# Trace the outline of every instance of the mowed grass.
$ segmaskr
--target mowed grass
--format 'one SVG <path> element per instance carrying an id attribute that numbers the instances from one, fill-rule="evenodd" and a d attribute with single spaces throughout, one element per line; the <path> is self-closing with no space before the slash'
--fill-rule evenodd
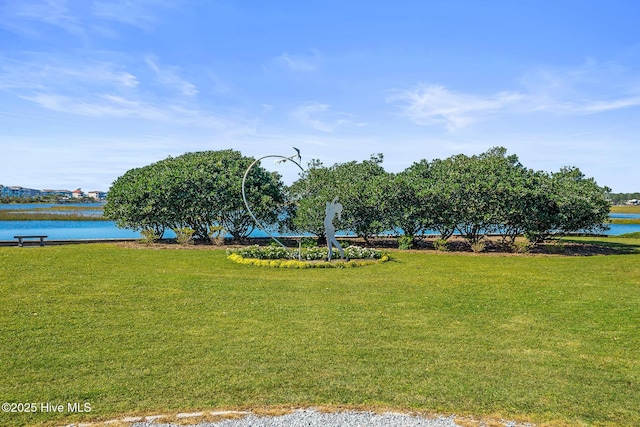
<path id="1" fill-rule="evenodd" d="M 395 252 L 392 262 L 362 268 L 293 270 L 244 266 L 226 260 L 224 250 L 162 250 L 126 248 L 113 245 L 72 245 L 0 249 L 0 402 L 90 402 L 90 414 L 50 413 L 20 414 L 0 412 L 0 425 L 62 424 L 71 422 L 105 420 L 124 415 L 171 413 L 208 409 L 284 405 L 304 406 L 327 405 L 389 408 L 523 420 L 560 425 L 640 425 L 640 254 L 580 257 L 441 254 L 416 251 Z M 640 239 L 605 239 L 611 244 L 640 246 Z"/>

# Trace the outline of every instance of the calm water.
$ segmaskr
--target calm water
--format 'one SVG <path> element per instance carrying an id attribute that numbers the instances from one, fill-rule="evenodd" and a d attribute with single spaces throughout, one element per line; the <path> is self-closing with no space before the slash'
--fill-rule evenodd
<path id="1" fill-rule="evenodd" d="M 61 207 L 76 207 L 80 208 L 89 207 L 102 207 L 105 205 L 102 203 L 67 203 L 61 204 L 35 203 L 33 204 L 0 204 L 0 209 L 15 210 L 27 210 L 48 208 Z"/>
<path id="2" fill-rule="evenodd" d="M 0 221 L 0 240 L 14 240 L 14 235 L 47 235 L 49 239 L 55 240 L 118 238 L 140 238 L 139 232 L 117 228 L 114 222 L 108 221 Z M 610 224 L 610 230 L 605 233 L 611 236 L 634 232 L 640 232 L 640 224 Z M 27 209 L 51 207 L 61 205 L 35 204 L 0 204 L 0 209 Z M 611 218 L 640 218 L 640 214 L 612 214 Z M 103 206 L 97 202 L 96 204 L 67 204 L 62 206 L 76 206 L 80 207 L 93 206 Z M 258 230 L 252 233 L 251 237 L 266 237 L 266 234 Z M 168 229 L 164 237 L 169 238 L 175 237 L 174 233 Z"/>

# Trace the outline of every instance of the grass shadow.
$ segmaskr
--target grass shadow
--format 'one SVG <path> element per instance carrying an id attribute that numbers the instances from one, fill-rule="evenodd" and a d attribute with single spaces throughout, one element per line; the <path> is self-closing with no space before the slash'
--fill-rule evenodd
<path id="1" fill-rule="evenodd" d="M 588 256 L 593 255 L 631 255 L 640 253 L 640 240 L 631 240 L 627 243 L 618 241 L 604 240 L 596 239 L 598 240 L 585 240 L 573 238 L 563 238 L 561 242 L 572 244 L 565 246 L 565 254 Z"/>

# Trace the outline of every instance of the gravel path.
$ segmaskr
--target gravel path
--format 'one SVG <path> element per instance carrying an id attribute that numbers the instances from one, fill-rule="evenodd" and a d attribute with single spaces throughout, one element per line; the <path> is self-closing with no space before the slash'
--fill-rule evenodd
<path id="1" fill-rule="evenodd" d="M 194 425 L 198 427 L 353 427 L 459 427 L 463 427 L 453 421 L 453 417 L 449 418 L 442 417 L 435 419 L 429 419 L 405 414 L 389 413 L 381 415 L 370 412 L 362 412 L 350 411 L 327 413 L 317 411 L 313 409 L 300 409 L 289 414 L 278 416 L 259 416 L 251 414 L 241 419 L 231 419 L 214 422 L 205 422 Z M 132 425 L 132 427 L 184 427 L 184 425 L 141 422 Z M 502 425 L 506 427 L 515 427 L 517 423 L 505 421 Z"/>

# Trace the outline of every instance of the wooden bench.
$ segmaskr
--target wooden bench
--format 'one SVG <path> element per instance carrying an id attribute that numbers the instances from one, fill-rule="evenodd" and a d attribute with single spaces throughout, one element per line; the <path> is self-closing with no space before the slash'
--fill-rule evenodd
<path id="1" fill-rule="evenodd" d="M 23 240 L 26 239 L 39 239 L 40 241 L 40 246 L 44 246 L 44 239 L 48 237 L 49 236 L 41 235 L 20 235 L 18 236 L 14 236 L 14 238 L 18 239 L 18 246 L 21 247 L 23 246 Z"/>

